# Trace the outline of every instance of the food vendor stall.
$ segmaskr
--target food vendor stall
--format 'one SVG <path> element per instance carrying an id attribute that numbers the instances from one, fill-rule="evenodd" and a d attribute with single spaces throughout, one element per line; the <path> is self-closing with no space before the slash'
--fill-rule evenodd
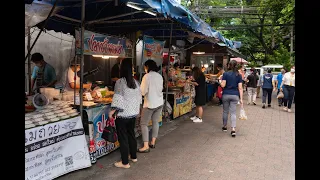
<path id="1" fill-rule="evenodd" d="M 91 163 L 95 163 L 97 159 L 113 151 L 119 147 L 119 143 L 117 140 L 117 136 L 115 128 L 115 122 L 110 120 L 108 116 L 110 110 L 110 106 L 114 92 L 107 87 L 98 86 L 90 92 L 83 93 L 83 108 L 84 106 L 83 115 L 83 122 L 89 148 Z M 114 58 L 132 58 L 133 52 L 132 40 L 121 38 L 101 34 L 89 31 L 84 31 L 84 51 L 85 56 L 93 56 L 102 60 L 108 60 Z M 138 117 L 136 121 L 136 127 L 135 131 L 137 136 L 141 135 L 140 126 L 140 117 Z M 161 51 L 158 46 L 154 46 L 150 43 L 144 43 L 154 51 Z M 76 32 L 76 52 L 79 52 L 80 44 L 78 39 L 77 39 L 79 32 Z M 162 117 L 159 120 L 160 126 L 162 121 Z M 155 53 L 148 53 L 149 56 Z M 152 121 L 148 124 L 152 126 Z M 80 110 L 79 106 L 76 107 Z"/>
<path id="2" fill-rule="evenodd" d="M 195 91 L 194 86 L 187 83 L 186 82 L 188 75 L 190 75 L 190 70 L 182 70 L 179 68 L 175 69 L 171 67 L 169 70 L 168 79 L 168 101 L 172 107 L 173 111 L 172 115 L 172 119 L 174 119 L 190 112 L 191 112 L 193 107 L 195 107 L 194 102 L 195 95 Z"/>

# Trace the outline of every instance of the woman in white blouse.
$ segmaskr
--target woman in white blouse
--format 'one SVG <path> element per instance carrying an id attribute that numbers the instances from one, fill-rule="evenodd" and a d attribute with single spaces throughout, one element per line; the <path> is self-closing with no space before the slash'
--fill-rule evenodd
<path id="1" fill-rule="evenodd" d="M 163 79 L 161 75 L 157 71 L 158 68 L 156 62 L 152 60 L 147 60 L 144 64 L 144 69 L 147 74 L 143 77 L 140 88 L 141 90 L 142 96 L 144 96 L 144 102 L 142 112 L 141 121 L 140 123 L 143 143 L 143 147 L 137 151 L 141 153 L 146 153 L 150 152 L 150 148 L 155 148 L 155 144 L 159 129 L 159 125 L 158 121 L 161 115 L 164 102 L 163 99 Z M 152 120 L 152 140 L 149 144 L 149 136 L 148 125 L 150 120 Z"/>
<path id="2" fill-rule="evenodd" d="M 116 116 L 116 120 L 115 121 L 118 138 L 120 145 L 121 161 L 114 164 L 116 167 L 123 168 L 130 168 L 128 155 L 130 155 L 130 160 L 133 162 L 137 162 L 137 154 L 136 156 L 137 148 L 137 144 L 134 130 L 136 117 L 139 115 L 140 110 L 140 106 L 142 103 L 142 99 L 141 92 L 139 87 L 139 83 L 133 78 L 132 67 L 132 63 L 131 59 L 125 59 L 121 61 L 120 70 L 120 79 L 117 80 L 115 86 L 113 100 L 111 106 L 111 110 L 109 113 L 109 117 L 110 119 Z"/>
<path id="3" fill-rule="evenodd" d="M 295 66 L 293 66 L 290 71 L 290 72 L 285 73 L 285 74 L 282 81 L 280 88 L 281 92 L 282 90 L 284 94 L 284 100 L 283 98 L 284 106 L 285 106 L 283 110 L 288 112 L 292 112 L 291 109 L 293 99 L 295 92 Z"/>

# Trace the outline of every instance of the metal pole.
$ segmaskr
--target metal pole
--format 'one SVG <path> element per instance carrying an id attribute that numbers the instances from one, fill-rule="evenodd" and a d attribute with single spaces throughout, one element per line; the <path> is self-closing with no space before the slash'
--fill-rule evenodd
<path id="1" fill-rule="evenodd" d="M 75 65 L 74 68 L 75 66 L 74 77 L 74 105 L 76 105 L 76 100 L 75 102 L 76 96 L 76 79 L 77 73 L 76 69 L 77 69 Z M 78 56 L 75 56 L 74 61 L 75 64 L 77 64 L 78 60 Z"/>
<path id="2" fill-rule="evenodd" d="M 85 27 L 84 29 L 85 23 L 85 0 L 82 0 L 82 4 L 81 9 L 82 7 L 81 14 L 81 51 L 80 68 L 80 95 L 79 93 L 80 99 L 80 112 L 81 118 L 83 121 L 83 79 L 84 61 L 84 33 Z"/>
<path id="3" fill-rule="evenodd" d="M 173 23 L 171 23 L 170 35 L 169 46 L 168 57 L 167 68 L 166 73 L 167 71 L 167 77 L 169 73 L 170 57 L 171 49 L 172 37 Z M 166 102 L 167 104 L 168 96 L 168 79 L 170 78 L 167 78 L 166 87 L 165 102 L 164 104 L 165 116 L 168 111 L 167 110 Z M 170 121 L 166 116 L 166 120 L 167 122 Z"/>
<path id="4" fill-rule="evenodd" d="M 32 90 L 31 87 L 31 61 L 30 63 L 31 59 L 30 53 L 28 55 L 28 91 L 29 95 Z M 31 37 L 30 31 L 31 27 L 29 25 L 28 28 L 28 40 L 27 49 L 29 53 L 30 51 Z"/>
<path id="5" fill-rule="evenodd" d="M 30 54 L 30 53 L 34 46 L 41 34 L 44 29 L 45 28 L 48 21 L 55 8 L 57 4 L 60 0 L 56 0 L 52 8 L 45 21 L 41 29 L 33 43 L 31 47 L 28 51 L 26 58 L 25 56 L 25 61 L 27 58 Z"/>
<path id="6" fill-rule="evenodd" d="M 141 70 L 139 70 L 140 72 L 139 80 L 140 84 L 142 80 L 142 76 L 143 70 L 144 69 L 143 66 L 144 61 L 143 63 L 144 57 L 144 52 L 145 40 L 145 36 L 143 36 L 143 40 L 142 53 L 140 65 L 139 69 Z"/>
<path id="7" fill-rule="evenodd" d="M 293 55 L 292 57 L 293 53 L 293 30 L 294 26 L 292 26 L 291 29 L 290 38 L 291 42 L 290 47 L 290 63 L 293 63 Z"/>

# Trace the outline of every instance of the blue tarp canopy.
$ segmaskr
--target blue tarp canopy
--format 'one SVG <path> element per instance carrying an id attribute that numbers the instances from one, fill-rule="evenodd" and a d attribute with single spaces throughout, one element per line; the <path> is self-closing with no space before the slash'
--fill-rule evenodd
<path id="1" fill-rule="evenodd" d="M 191 31 L 217 40 L 224 43 L 231 48 L 238 48 L 241 46 L 241 42 L 231 40 L 224 38 L 222 34 L 214 29 L 197 16 L 187 9 L 173 0 L 118 0 L 118 5 L 115 5 L 115 0 L 86 0 L 86 7 L 85 18 L 86 24 L 85 29 L 88 30 L 107 34 L 118 35 L 126 34 L 132 32 L 143 31 L 145 35 L 149 35 L 155 37 L 166 37 L 170 36 L 170 26 L 173 22 L 173 37 L 188 37 L 187 31 Z M 73 34 L 75 28 L 80 28 L 81 12 L 81 0 L 60 0 L 57 4 L 58 12 L 52 16 L 50 18 L 45 28 L 48 29 Z M 155 16 L 151 15 L 125 5 L 129 3 L 144 10 L 147 10 L 159 13 Z M 41 3 L 47 3 L 53 5 L 56 0 L 42 0 Z M 30 3 L 30 0 L 25 0 L 25 3 Z M 37 25 L 42 26 L 44 22 L 42 22 Z"/>

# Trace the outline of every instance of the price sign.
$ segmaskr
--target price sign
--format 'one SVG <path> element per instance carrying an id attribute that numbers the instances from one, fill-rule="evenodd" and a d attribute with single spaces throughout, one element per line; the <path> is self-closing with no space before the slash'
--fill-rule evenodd
<path id="1" fill-rule="evenodd" d="M 90 93 L 85 93 L 85 95 L 88 101 L 94 100 L 93 99 Z"/>
<path id="2" fill-rule="evenodd" d="M 98 97 L 101 98 L 102 96 L 101 92 L 100 91 L 96 91 Z"/>

